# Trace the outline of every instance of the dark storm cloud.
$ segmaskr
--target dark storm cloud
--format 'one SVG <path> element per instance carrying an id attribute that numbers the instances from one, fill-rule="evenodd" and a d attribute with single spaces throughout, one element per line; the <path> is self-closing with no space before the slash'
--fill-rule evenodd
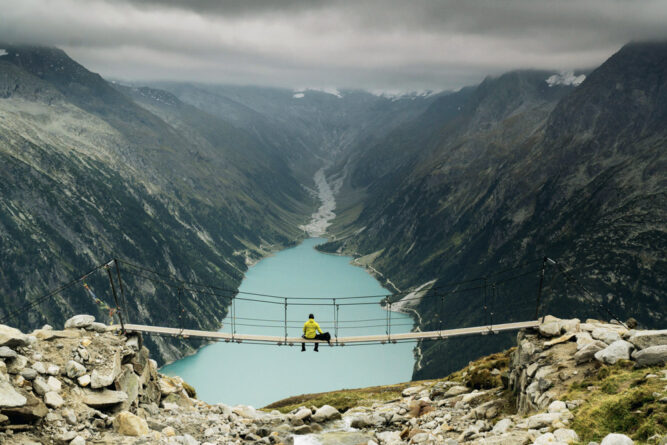
<path id="1" fill-rule="evenodd" d="M 135 0 L 18 0 L 0 3 L 0 41 L 22 42 L 57 45 L 90 68 L 110 77 L 133 79 L 172 79 L 274 85 L 291 87 L 330 86 L 396 90 L 453 88 L 478 81 L 486 75 L 517 68 L 572 69 L 596 66 L 629 40 L 667 38 L 667 2 L 660 0 L 637 2 L 610 0 L 401 1 L 397 0 L 335 1 L 292 0 L 282 1 Z"/>

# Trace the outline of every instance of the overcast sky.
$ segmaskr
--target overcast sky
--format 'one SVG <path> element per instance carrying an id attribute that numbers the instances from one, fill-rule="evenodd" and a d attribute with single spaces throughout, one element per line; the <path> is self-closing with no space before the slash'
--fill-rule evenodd
<path id="1" fill-rule="evenodd" d="M 629 40 L 667 39 L 667 0 L 622 1 L 618 0 L 463 0 L 459 1 L 377 0 L 323 1 L 313 0 L 236 0 L 0 0 L 0 42 L 50 44 L 63 48 L 76 60 L 106 77 L 128 80 L 178 80 L 282 86 L 291 88 L 314 87 L 363 88 L 373 90 L 396 90 L 451 89 L 478 82 L 485 76 L 521 67 L 567 70 L 597 66 Z"/>

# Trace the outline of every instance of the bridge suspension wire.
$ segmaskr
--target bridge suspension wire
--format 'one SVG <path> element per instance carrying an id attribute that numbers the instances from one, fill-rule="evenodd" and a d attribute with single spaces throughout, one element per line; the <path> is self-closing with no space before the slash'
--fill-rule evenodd
<path id="1" fill-rule="evenodd" d="M 117 261 L 129 267 L 144 271 L 181 284 L 191 286 L 220 291 L 235 295 L 239 294 L 281 300 L 285 298 L 292 300 L 313 300 L 324 299 L 328 297 L 301 297 L 260 293 L 235 290 L 214 285 L 184 280 L 172 275 L 161 272 L 142 266 L 133 263 L 126 260 L 118 259 Z M 448 289 L 457 286 L 477 282 L 515 270 L 520 269 L 543 260 L 537 259 L 519 264 L 515 266 L 474 278 L 458 281 L 454 281 L 431 287 L 426 290 L 427 292 Z M 364 295 L 335 297 L 339 300 L 382 298 L 387 296 L 387 294 L 377 294 L 375 295 Z M 408 294 L 419 291 L 419 287 L 415 287 L 390 294 L 394 297 Z"/>
<path id="2" fill-rule="evenodd" d="M 313 306 L 332 307 L 333 320 L 322 320 L 321 327 L 333 328 L 335 342 L 344 345 L 340 332 L 384 327 L 387 342 L 396 343 L 393 328 L 413 325 L 392 320 L 392 310 L 398 299 L 409 307 L 425 300 L 436 298 L 434 319 L 425 323 L 437 326 L 443 332 L 445 313 L 453 314 L 465 304 L 465 298 L 452 299 L 453 307 L 448 297 L 458 294 L 467 294 L 480 296 L 483 310 L 479 315 L 467 314 L 459 310 L 459 322 L 475 323 L 483 321 L 491 333 L 499 317 L 508 316 L 516 321 L 516 312 L 525 311 L 528 305 L 526 299 L 513 297 L 501 290 L 510 282 L 532 275 L 541 280 L 537 304 L 538 313 L 546 263 L 556 265 L 558 273 L 583 293 L 584 297 L 594 303 L 597 309 L 620 321 L 611 311 L 605 307 L 578 281 L 569 275 L 562 265 L 545 257 L 471 279 L 443 283 L 437 286 L 411 288 L 392 294 L 324 297 L 276 295 L 267 293 L 239 291 L 182 279 L 174 275 L 115 258 L 99 265 L 77 278 L 34 300 L 14 311 L 3 315 L 0 323 L 51 298 L 82 281 L 100 269 L 105 268 L 122 328 L 127 322 L 126 286 L 121 277 L 121 264 L 124 274 L 158 283 L 176 290 L 177 294 L 179 332 L 181 336 L 187 331 L 186 320 L 196 320 L 198 312 L 197 299 L 199 294 L 213 296 L 230 301 L 231 338 L 239 342 L 252 336 L 237 333 L 237 327 L 253 327 L 271 329 L 283 328 L 282 343 L 288 343 L 288 329 L 299 329 L 301 321 L 288 318 L 288 306 L 304 307 Z M 283 306 L 282 319 L 265 318 L 237 317 L 238 302 L 243 302 Z M 340 320 L 340 308 L 383 304 L 386 311 L 386 317 Z M 556 277 L 555 273 L 551 278 L 549 289 Z M 541 262 L 541 268 L 530 267 Z M 110 269 L 115 266 L 115 275 Z M 397 333 L 399 343 L 402 337 Z M 497 306 L 502 299 L 502 306 Z"/>
<path id="3" fill-rule="evenodd" d="M 46 301 L 77 284 L 82 282 L 94 273 L 102 269 L 114 260 L 110 260 L 96 266 L 87 272 L 80 276 L 50 291 L 20 307 L 13 311 L 8 312 L 0 319 L 0 323 L 4 324 L 11 318 L 16 319 L 18 314 L 25 313 L 31 310 Z"/>

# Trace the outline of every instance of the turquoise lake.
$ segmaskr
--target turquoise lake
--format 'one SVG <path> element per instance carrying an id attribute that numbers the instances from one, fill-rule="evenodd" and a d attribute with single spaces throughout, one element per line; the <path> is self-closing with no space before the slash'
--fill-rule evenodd
<path id="1" fill-rule="evenodd" d="M 195 387 L 199 398 L 209 403 L 241 404 L 261 407 L 289 396 L 347 388 L 354 388 L 403 382 L 410 379 L 414 362 L 413 343 L 332 347 L 323 343 L 315 353 L 311 344 L 302 353 L 300 344 L 292 346 L 241 344 L 219 342 L 206 346 L 193 355 L 163 367 L 160 372 L 169 375 L 178 375 Z M 288 305 L 288 336 L 301 336 L 303 324 L 312 312 L 324 331 L 333 332 L 334 311 L 331 298 L 365 295 L 385 295 L 389 292 L 363 269 L 350 264 L 351 258 L 320 253 L 313 248 L 326 240 L 319 238 L 309 238 L 299 245 L 264 259 L 249 269 L 240 287 L 241 292 L 261 293 L 294 297 L 318 297 L 322 300 L 304 302 L 304 306 Z M 236 332 L 250 334 L 284 335 L 284 306 L 237 300 L 235 304 Z M 385 333 L 387 312 L 380 307 L 381 296 L 363 302 L 379 302 L 374 304 L 339 307 L 339 337 Z M 391 312 L 392 332 L 410 332 L 412 325 L 412 319 L 404 314 Z M 231 322 L 228 316 L 223 322 L 222 332 L 231 332 Z M 273 327 L 259 327 L 246 325 L 268 325 Z M 327 303 L 323 307 L 312 303 Z"/>

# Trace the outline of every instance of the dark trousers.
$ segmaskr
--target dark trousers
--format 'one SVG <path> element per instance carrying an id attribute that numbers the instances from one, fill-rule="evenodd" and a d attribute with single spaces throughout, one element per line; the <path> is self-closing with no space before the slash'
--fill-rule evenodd
<path id="1" fill-rule="evenodd" d="M 322 334 L 316 334 L 316 336 L 312 339 L 317 340 L 321 340 L 329 342 L 331 337 L 329 333 L 327 332 L 326 332 Z M 319 343 L 315 343 L 314 347 L 314 351 L 318 351 L 318 349 Z M 305 351 L 305 343 L 302 343 L 302 351 Z M 304 336 L 302 336 L 302 338 L 307 338 Z"/>

